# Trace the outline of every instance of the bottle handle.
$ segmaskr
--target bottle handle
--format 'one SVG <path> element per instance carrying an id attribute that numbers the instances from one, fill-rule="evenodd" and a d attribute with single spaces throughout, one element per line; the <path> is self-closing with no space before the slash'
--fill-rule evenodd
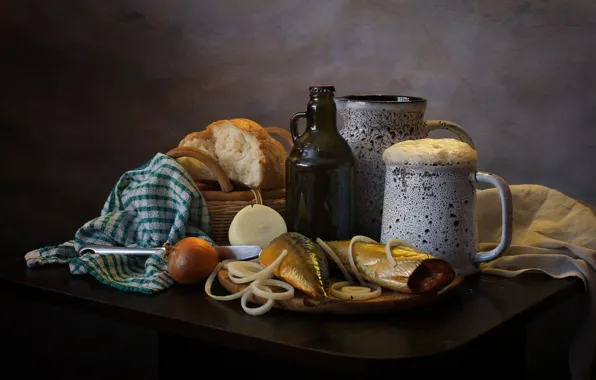
<path id="1" fill-rule="evenodd" d="M 510 245 L 512 240 L 512 224 L 513 220 L 512 211 L 512 195 L 508 184 L 500 177 L 491 173 L 482 172 L 478 171 L 471 174 L 470 179 L 471 183 L 482 182 L 490 184 L 497 188 L 501 199 L 502 217 L 502 230 L 500 242 L 497 247 L 489 251 L 476 253 L 474 260 L 475 263 L 480 263 L 493 260 L 500 256 Z"/>
<path id="2" fill-rule="evenodd" d="M 268 127 L 265 127 L 265 129 L 270 136 L 274 137 L 278 137 L 286 143 L 289 148 L 289 150 L 291 150 L 294 144 L 293 143 L 293 137 L 289 131 L 280 127 L 277 127 L 272 126 Z"/>
<path id="3" fill-rule="evenodd" d="M 306 112 L 298 112 L 291 118 L 290 127 L 291 134 L 294 142 L 296 142 L 301 136 L 298 131 L 298 123 L 300 118 L 307 118 L 307 116 Z"/>

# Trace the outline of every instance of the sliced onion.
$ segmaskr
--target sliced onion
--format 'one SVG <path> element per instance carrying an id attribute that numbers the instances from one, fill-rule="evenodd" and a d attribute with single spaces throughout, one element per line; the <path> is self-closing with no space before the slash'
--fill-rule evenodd
<path id="1" fill-rule="evenodd" d="M 275 301 L 273 299 L 269 299 L 262 305 L 258 307 L 254 308 L 250 308 L 247 306 L 248 300 L 253 291 L 252 284 L 244 290 L 248 290 L 241 296 L 241 306 L 246 313 L 250 315 L 256 316 L 264 314 L 272 309 Z M 265 286 L 262 287 L 270 291 L 271 289 Z"/>
<path id="2" fill-rule="evenodd" d="M 234 262 L 237 260 L 227 259 L 220 262 L 223 264 L 223 268 L 226 269 L 227 269 L 227 265 L 232 262 Z"/>
<path id="3" fill-rule="evenodd" d="M 354 261 L 353 254 L 353 244 L 358 241 L 362 242 L 373 243 L 377 243 L 376 241 L 368 237 L 360 235 L 357 235 L 352 238 L 349 245 L 348 254 L 349 261 L 354 275 L 362 286 L 366 286 L 365 282 L 360 275 Z"/>
<path id="4" fill-rule="evenodd" d="M 385 243 L 385 248 L 386 256 L 389 262 L 395 267 L 396 263 L 391 253 L 391 247 L 392 247 L 396 245 L 404 246 L 416 249 L 413 245 L 402 240 L 396 239 L 390 239 Z"/>
<path id="5" fill-rule="evenodd" d="M 331 295 L 337 298 L 348 300 L 365 300 L 375 298 L 381 295 L 382 290 L 380 286 L 366 282 L 366 286 L 361 287 L 355 286 L 349 286 L 348 281 L 334 283 L 330 288 Z"/>
<path id="6" fill-rule="evenodd" d="M 243 296 L 250 288 L 249 286 L 239 292 L 224 296 L 217 296 L 211 293 L 211 288 L 213 283 L 219 271 L 223 267 L 227 267 L 233 261 L 227 260 L 218 264 L 210 275 L 205 284 L 204 291 L 212 298 L 222 301 L 227 301 L 237 299 Z M 255 279 L 262 278 L 264 279 L 270 276 L 278 265 L 280 264 L 287 254 L 287 250 L 284 250 L 277 259 L 266 268 L 260 272 L 250 276 L 242 278 L 243 281 L 250 277 L 255 277 Z M 253 280 L 246 281 L 244 282 L 254 281 Z"/>
<path id="7" fill-rule="evenodd" d="M 242 284 L 254 281 L 255 280 L 268 278 L 273 275 L 273 272 L 275 269 L 287 255 L 287 250 L 283 250 L 276 260 L 271 263 L 268 267 L 261 271 L 245 277 L 239 278 L 231 276 L 229 277 L 234 283 L 238 284 Z M 228 266 L 233 263 L 229 263 Z"/>
<path id="8" fill-rule="evenodd" d="M 233 283 L 238 284 L 245 284 L 246 282 L 247 281 L 243 281 L 245 277 L 241 277 L 233 276 L 228 273 L 228 277 Z M 271 275 L 265 276 L 262 277 L 264 278 L 257 278 L 257 280 L 260 279 L 271 278 L 274 276 L 270 274 Z"/>
<path id="9" fill-rule="evenodd" d="M 242 284 L 248 282 L 243 279 L 248 277 L 260 273 L 264 269 L 259 263 L 242 261 L 235 261 L 228 263 L 227 268 L 228 272 L 228 276 L 231 281 L 236 284 Z M 272 273 L 267 276 L 262 277 L 264 278 L 269 278 L 274 277 Z M 261 279 L 261 277 L 258 278 Z"/>
<path id="10" fill-rule="evenodd" d="M 268 299 L 275 300 L 284 300 L 292 298 L 294 295 L 294 287 L 287 283 L 279 280 L 271 279 L 260 279 L 255 281 L 251 285 L 251 292 L 257 296 Z M 283 292 L 273 292 L 267 285 L 281 287 L 287 290 Z"/>
<path id="11" fill-rule="evenodd" d="M 289 284 L 279 280 L 269 279 L 258 279 L 245 289 L 250 289 L 241 296 L 241 305 L 243 309 L 247 314 L 255 316 L 264 314 L 271 310 L 276 300 L 283 300 L 291 298 L 294 296 L 294 288 Z M 250 296 L 254 294 L 256 296 L 267 299 L 267 301 L 261 306 L 254 308 L 249 308 L 247 304 Z M 286 289 L 286 292 L 275 292 L 267 285 L 276 286 Z"/>
<path id="12" fill-rule="evenodd" d="M 354 282 L 352 278 L 343 264 L 337 255 L 333 251 L 329 245 L 319 238 L 317 238 L 316 241 L 319 245 L 336 264 L 337 265 L 347 281 L 351 283 L 353 283 Z"/>
<path id="13" fill-rule="evenodd" d="M 367 293 L 371 291 L 369 287 L 355 286 L 345 286 L 340 289 L 344 292 L 349 293 Z"/>
<path id="14" fill-rule="evenodd" d="M 230 275 L 241 278 L 260 272 L 264 269 L 259 263 L 243 261 L 233 261 L 227 264 L 227 269 Z"/>
<path id="15" fill-rule="evenodd" d="M 220 301 L 228 301 L 240 298 L 248 291 L 249 287 L 246 288 L 236 293 L 224 296 L 218 296 L 212 294 L 211 289 L 213 282 L 219 271 L 225 264 L 221 262 L 217 264 L 214 270 L 210 275 L 205 284 L 204 290 L 210 297 Z"/>
<path id="16" fill-rule="evenodd" d="M 396 264 L 396 262 L 391 253 L 391 247 L 399 242 L 399 240 L 395 239 L 391 239 L 386 243 L 385 247 L 385 251 L 387 259 L 390 263 L 391 265 L 395 266 Z"/>

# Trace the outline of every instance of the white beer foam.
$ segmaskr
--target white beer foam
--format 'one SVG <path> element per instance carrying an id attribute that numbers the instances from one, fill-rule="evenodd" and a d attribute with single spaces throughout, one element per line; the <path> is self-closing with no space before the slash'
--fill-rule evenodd
<path id="1" fill-rule="evenodd" d="M 393 165 L 424 166 L 475 166 L 477 163 L 477 152 L 468 144 L 459 140 L 448 138 L 441 139 L 425 138 L 424 139 L 408 140 L 397 143 L 385 150 L 383 154 L 383 160 L 386 164 Z"/>

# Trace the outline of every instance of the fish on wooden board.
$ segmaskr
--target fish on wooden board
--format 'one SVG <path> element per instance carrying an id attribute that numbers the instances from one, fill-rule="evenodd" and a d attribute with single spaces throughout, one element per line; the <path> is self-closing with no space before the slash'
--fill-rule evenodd
<path id="1" fill-rule="evenodd" d="M 283 234 L 276 238 L 266 247 L 262 251 L 259 258 L 260 264 L 264 267 L 269 266 L 286 249 L 288 253 L 273 273 L 277 277 L 287 282 L 307 295 L 316 299 L 323 299 L 328 298 L 329 278 L 329 271 L 327 257 L 318 244 L 305 236 L 295 232 L 289 232 Z"/>
<path id="2" fill-rule="evenodd" d="M 404 293 L 430 293 L 437 292 L 450 284 L 455 279 L 455 272 L 452 266 L 446 261 L 435 257 L 409 245 L 395 245 L 391 247 L 391 254 L 395 261 L 395 266 L 387 258 L 384 244 L 356 241 L 352 248 L 353 259 L 359 274 L 367 281 L 387 289 Z M 349 260 L 349 240 L 343 241 L 329 241 L 325 242 L 334 252 L 347 270 L 353 273 Z"/>

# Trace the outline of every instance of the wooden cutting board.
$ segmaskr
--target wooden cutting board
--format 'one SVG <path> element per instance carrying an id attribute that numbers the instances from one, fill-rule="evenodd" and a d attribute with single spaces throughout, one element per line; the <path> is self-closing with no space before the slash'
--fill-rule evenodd
<path id="1" fill-rule="evenodd" d="M 416 308 L 426 306 L 447 298 L 457 293 L 464 281 L 464 276 L 457 276 L 452 283 L 437 294 L 412 294 L 400 293 L 384 289 L 379 297 L 367 300 L 359 301 L 348 301 L 334 298 L 328 302 L 323 304 L 317 304 L 300 292 L 296 292 L 295 296 L 291 299 L 275 302 L 274 307 L 297 312 L 316 313 L 355 314 L 376 313 L 380 312 Z M 233 283 L 229 278 L 227 270 L 221 269 L 218 274 L 218 279 L 224 288 L 231 293 L 235 293 L 244 289 L 247 285 Z M 256 304 L 262 304 L 267 301 L 262 298 L 251 295 L 249 301 Z"/>

